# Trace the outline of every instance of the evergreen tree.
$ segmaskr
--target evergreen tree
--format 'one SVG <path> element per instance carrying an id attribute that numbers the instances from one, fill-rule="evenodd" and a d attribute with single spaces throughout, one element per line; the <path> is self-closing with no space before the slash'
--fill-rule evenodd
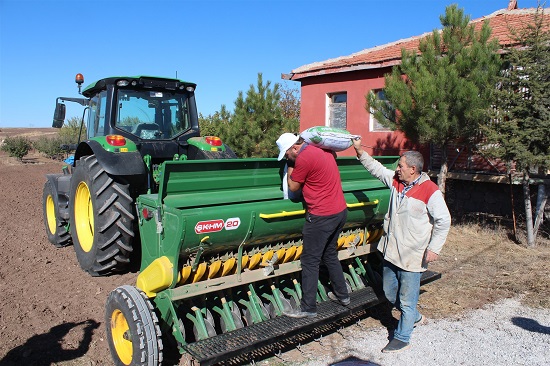
<path id="1" fill-rule="evenodd" d="M 209 115 L 205 117 L 199 112 L 199 125 L 201 136 L 221 136 L 222 124 L 228 124 L 231 119 L 232 115 L 227 109 L 225 105 L 222 105 L 220 111 L 216 111 L 213 115 Z"/>
<path id="2" fill-rule="evenodd" d="M 519 30 L 510 29 L 515 45 L 507 49 L 504 55 L 505 63 L 495 101 L 495 115 L 491 123 L 486 125 L 483 131 L 489 142 L 487 154 L 510 162 L 514 162 L 517 170 L 523 174 L 522 184 L 523 184 L 528 245 L 534 247 L 538 229 L 542 221 L 547 192 L 544 183 L 539 184 L 537 204 L 535 210 L 535 222 L 533 226 L 533 212 L 530 196 L 530 171 L 535 171 L 540 174 L 545 174 L 550 168 L 550 23 L 544 20 L 544 11 L 539 5 L 531 23 Z"/>
<path id="3" fill-rule="evenodd" d="M 478 136 L 480 125 L 486 120 L 491 102 L 491 97 L 500 66 L 500 59 L 496 53 L 499 47 L 497 40 L 490 40 L 491 30 L 486 21 L 480 31 L 475 31 L 474 26 L 469 23 L 470 19 L 455 5 L 450 5 L 445 10 L 445 14 L 440 16 L 442 31 L 434 30 L 432 34 L 420 40 L 419 49 L 420 53 L 402 50 L 401 64 L 393 68 L 392 73 L 385 76 L 385 101 L 372 93 L 367 94 L 367 110 L 372 110 L 376 119 L 386 127 L 403 131 L 409 140 L 423 144 L 430 143 L 440 148 L 442 152 L 442 164 L 438 179 L 438 184 L 441 191 L 445 194 L 445 182 L 448 168 L 447 147 L 449 143 L 459 140 L 463 143 L 473 143 Z"/>
<path id="4" fill-rule="evenodd" d="M 282 132 L 296 132 L 286 129 L 292 127 L 297 128 L 296 123 L 284 117 L 280 103 L 281 97 L 277 82 L 272 88 L 270 80 L 264 84 L 262 74 L 258 72 L 257 86 L 251 85 L 246 95 L 241 90 L 235 102 L 235 109 L 229 122 L 220 124 L 220 136 L 233 150 L 240 157 L 276 157 L 278 152 L 275 142 Z"/>

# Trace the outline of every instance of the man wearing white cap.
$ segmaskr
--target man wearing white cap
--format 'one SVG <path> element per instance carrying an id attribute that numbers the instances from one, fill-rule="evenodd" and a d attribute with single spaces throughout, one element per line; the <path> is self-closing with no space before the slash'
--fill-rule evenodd
<path id="1" fill-rule="evenodd" d="M 295 192 L 301 189 L 306 205 L 305 223 L 302 231 L 303 239 L 303 251 L 300 259 L 302 267 L 302 296 L 300 308 L 283 313 L 287 316 L 295 318 L 313 317 L 317 316 L 316 307 L 316 296 L 319 273 L 319 266 L 322 260 L 328 270 L 329 276 L 333 291 L 327 294 L 333 301 L 338 301 L 343 305 L 348 305 L 350 300 L 341 265 L 338 259 L 337 250 L 337 240 L 347 219 L 347 208 L 342 189 L 340 175 L 333 151 L 325 150 L 306 143 L 302 138 L 291 133 L 283 133 L 277 141 L 280 152 L 277 160 L 287 159 L 288 165 L 287 178 L 289 190 Z"/>

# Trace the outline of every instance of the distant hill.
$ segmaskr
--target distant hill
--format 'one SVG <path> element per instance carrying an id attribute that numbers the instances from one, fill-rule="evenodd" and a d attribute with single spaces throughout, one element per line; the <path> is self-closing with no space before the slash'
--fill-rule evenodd
<path id="1" fill-rule="evenodd" d="M 56 135 L 60 129 L 52 128 L 8 128 L 0 127 L 0 141 L 3 141 L 7 137 L 11 137 L 22 136 L 26 137 L 30 140 L 36 140 L 40 137 L 46 135 Z"/>

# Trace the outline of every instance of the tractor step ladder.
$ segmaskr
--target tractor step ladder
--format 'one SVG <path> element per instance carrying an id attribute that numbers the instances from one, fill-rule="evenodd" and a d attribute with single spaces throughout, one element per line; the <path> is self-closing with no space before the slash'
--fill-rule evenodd
<path id="1" fill-rule="evenodd" d="M 201 365 L 206 366 L 215 364 L 259 349 L 264 346 L 287 339 L 299 334 L 313 330 L 323 324 L 334 322 L 342 319 L 360 311 L 377 305 L 386 300 L 382 297 L 376 294 L 371 286 L 366 288 L 350 293 L 351 302 L 347 307 L 333 301 L 327 301 L 317 304 L 317 316 L 313 318 L 303 318 L 297 319 L 284 316 L 279 316 L 260 323 L 255 324 L 213 337 L 195 342 L 184 346 L 185 350 Z M 441 274 L 433 271 L 425 271 L 421 278 L 421 286 L 441 278 Z"/>

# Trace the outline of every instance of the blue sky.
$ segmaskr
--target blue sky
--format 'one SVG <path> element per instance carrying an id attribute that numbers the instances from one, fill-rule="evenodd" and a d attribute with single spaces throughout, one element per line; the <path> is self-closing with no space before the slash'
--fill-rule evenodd
<path id="1" fill-rule="evenodd" d="M 258 72 L 263 73 L 263 78 L 274 83 L 287 83 L 291 87 L 299 87 L 299 83 L 281 80 L 281 75 L 306 64 L 352 54 L 364 49 L 425 33 L 440 27 L 439 17 L 449 4 L 457 3 L 473 20 L 508 6 L 508 0 L 330 0 L 201 0 L 158 1 L 140 0 L 98 0 L 94 1 L 74 0 L 0 0 L 0 127 L 51 127 L 56 96 L 78 97 L 74 76 L 81 72 L 85 78 L 85 86 L 102 77 L 125 75 L 148 75 L 174 77 L 197 83 L 197 104 L 199 112 L 208 115 L 218 111 L 223 103 L 232 111 L 239 91 L 245 92 L 256 82 Z M 537 7 L 537 0 L 517 0 L 520 8 Z M 67 117 L 81 116 L 81 109 L 68 104 Z"/>

